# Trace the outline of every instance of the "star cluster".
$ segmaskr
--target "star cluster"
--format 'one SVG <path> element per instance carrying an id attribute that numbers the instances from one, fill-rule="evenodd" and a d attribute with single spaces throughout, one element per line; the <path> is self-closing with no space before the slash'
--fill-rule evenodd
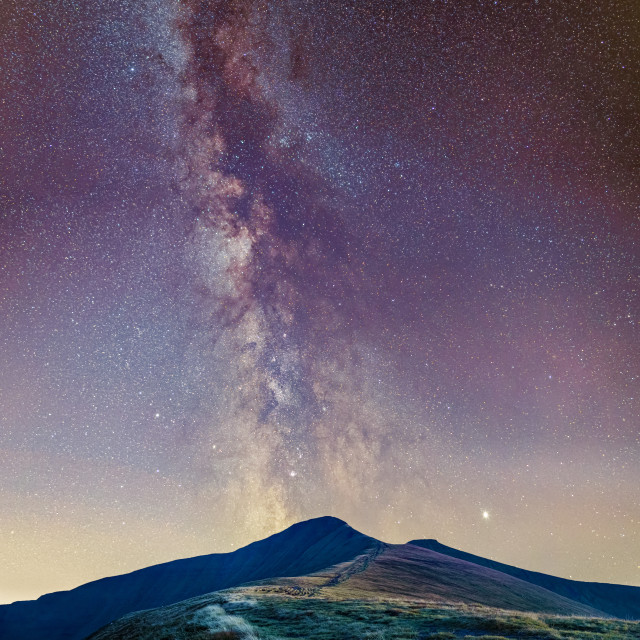
<path id="1" fill-rule="evenodd" d="M 629 3 L 468 1 L 170 0 L 41 3 L 29 0 L 2 4 L 1 12 L 0 249 L 0 488 L 0 600 L 11 601 L 177 557 L 233 549 L 303 518 L 333 513 L 366 533 L 393 543 L 423 536 L 513 565 L 577 579 L 638 584 L 640 421 L 638 106 L 639 11 Z"/>

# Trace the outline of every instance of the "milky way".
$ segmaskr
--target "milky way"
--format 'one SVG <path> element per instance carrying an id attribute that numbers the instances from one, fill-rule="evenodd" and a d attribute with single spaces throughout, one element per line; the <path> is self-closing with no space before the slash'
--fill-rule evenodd
<path id="1" fill-rule="evenodd" d="M 425 537 L 514 565 L 576 579 L 640 584 L 640 413 L 638 108 L 639 10 L 629 3 L 473 2 L 326 2 L 322 0 L 61 2 L 7 2 L 1 7 L 0 176 L 1 223 L 0 518 L 0 601 L 12 601 L 173 558 L 233 549 L 302 519 L 330 513 L 390 543 Z"/>

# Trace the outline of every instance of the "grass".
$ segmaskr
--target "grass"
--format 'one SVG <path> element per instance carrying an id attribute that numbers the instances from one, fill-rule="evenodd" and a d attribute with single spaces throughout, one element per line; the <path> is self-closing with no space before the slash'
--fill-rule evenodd
<path id="1" fill-rule="evenodd" d="M 310 640 L 517 640 L 529 638 L 539 640 L 640 640 L 640 622 L 598 618 L 565 617 L 507 611 L 472 605 L 414 602 L 403 600 L 338 600 L 315 596 L 292 596 L 286 593 L 268 592 L 256 586 L 214 593 L 161 609 L 130 615 L 95 634 L 92 640 L 290 640 L 302 638 Z"/>

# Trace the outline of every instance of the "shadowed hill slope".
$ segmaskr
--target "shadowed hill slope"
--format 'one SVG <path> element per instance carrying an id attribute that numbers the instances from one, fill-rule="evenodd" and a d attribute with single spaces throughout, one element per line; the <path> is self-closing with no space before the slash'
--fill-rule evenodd
<path id="1" fill-rule="evenodd" d="M 374 539 L 359 533 L 337 518 L 323 517 L 296 524 L 282 532 L 231 553 L 207 555 L 160 564 L 126 574 L 91 582 L 69 591 L 47 594 L 35 601 L 18 602 L 0 607 L 0 639 L 10 640 L 80 640 L 104 625 L 130 612 L 164 606 L 199 595 L 249 582 L 277 576 L 296 576 L 314 572 L 332 565 L 350 560 L 378 543 Z"/>
<path id="2" fill-rule="evenodd" d="M 413 540 L 409 544 L 414 545 L 498 571 L 541 587 L 562 596 L 589 606 L 616 617 L 625 618 L 640 619 L 640 587 L 636 587 L 613 584 L 576 581 L 518 568 L 458 550 L 444 545 L 433 539 Z"/>

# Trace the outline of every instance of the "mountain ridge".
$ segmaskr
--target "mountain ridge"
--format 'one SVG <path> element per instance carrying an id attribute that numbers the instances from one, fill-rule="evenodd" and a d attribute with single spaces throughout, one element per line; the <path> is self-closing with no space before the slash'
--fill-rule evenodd
<path id="1" fill-rule="evenodd" d="M 410 540 L 407 544 L 424 548 L 498 571 L 544 588 L 559 595 L 592 607 L 613 616 L 622 618 L 629 617 L 640 619 L 640 587 L 589 581 L 579 581 L 560 577 L 517 567 L 479 556 L 450 547 L 441 543 L 435 539 Z"/>

